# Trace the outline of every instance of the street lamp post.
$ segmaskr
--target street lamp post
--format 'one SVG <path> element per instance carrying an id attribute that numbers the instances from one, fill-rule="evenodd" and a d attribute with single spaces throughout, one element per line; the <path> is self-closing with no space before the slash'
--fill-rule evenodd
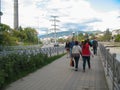
<path id="1" fill-rule="evenodd" d="M 14 29 L 18 30 L 19 21 L 19 17 L 18 6 L 18 0 L 14 0 Z"/>
<path id="2" fill-rule="evenodd" d="M 72 38 L 76 37 L 75 36 L 75 32 L 72 32 L 73 35 Z"/>
<path id="3" fill-rule="evenodd" d="M 0 25 L 1 23 L 1 17 L 3 14 L 1 11 L 1 0 L 0 1 Z"/>
<path id="4" fill-rule="evenodd" d="M 78 39 L 78 31 L 77 33 L 77 41 Z"/>

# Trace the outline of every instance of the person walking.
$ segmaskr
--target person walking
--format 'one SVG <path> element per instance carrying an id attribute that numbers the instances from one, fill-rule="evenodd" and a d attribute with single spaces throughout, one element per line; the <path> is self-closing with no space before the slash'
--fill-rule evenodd
<path id="1" fill-rule="evenodd" d="M 97 55 L 97 52 L 98 42 L 95 37 L 93 41 L 92 41 L 93 53 L 95 55 Z"/>
<path id="2" fill-rule="evenodd" d="M 70 53 L 70 42 L 68 41 L 66 41 L 65 47 L 67 54 L 67 59 L 69 57 Z"/>
<path id="3" fill-rule="evenodd" d="M 81 48 L 78 41 L 75 41 L 75 44 L 72 49 L 72 57 L 74 58 L 75 64 L 75 71 L 78 71 L 78 64 L 81 52 Z"/>
<path id="4" fill-rule="evenodd" d="M 90 46 L 91 48 L 92 46 L 92 44 L 88 38 L 87 41 Z"/>
<path id="5" fill-rule="evenodd" d="M 72 55 L 72 49 L 75 44 L 75 41 L 73 37 L 72 40 L 70 43 L 70 58 L 72 59 L 73 58 Z"/>
<path id="6" fill-rule="evenodd" d="M 69 51 L 70 57 L 70 66 L 74 67 L 74 63 L 72 53 L 72 49 L 75 44 L 74 38 L 72 38 L 72 41 L 70 43 L 70 53 Z"/>
<path id="7" fill-rule="evenodd" d="M 91 54 L 93 56 L 92 52 L 91 51 L 90 46 L 88 40 L 85 40 L 83 43 L 82 48 L 82 52 L 83 66 L 83 72 L 85 72 L 86 63 L 87 61 L 89 69 L 91 68 L 90 59 Z"/>

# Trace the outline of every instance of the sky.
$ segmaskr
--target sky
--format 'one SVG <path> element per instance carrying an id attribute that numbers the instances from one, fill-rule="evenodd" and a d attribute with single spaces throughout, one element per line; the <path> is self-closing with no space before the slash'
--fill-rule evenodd
<path id="1" fill-rule="evenodd" d="M 56 22 L 56 23 L 58 26 L 56 27 L 60 29 L 57 31 L 66 31 L 70 30 L 77 31 L 75 30 L 89 31 L 98 30 L 105 31 L 108 27 L 111 31 L 112 30 L 120 28 L 120 0 L 18 0 L 19 4 L 19 26 L 26 27 L 31 27 L 36 29 L 40 35 L 53 32 L 52 27 L 53 29 L 53 18 L 50 16 L 58 16 L 56 19 L 60 22 Z M 13 28 L 13 20 L 14 14 L 13 10 L 14 0 L 1 0 L 1 10 L 3 13 L 2 17 L 1 18 L 1 22 L 8 25 L 12 28 Z"/>

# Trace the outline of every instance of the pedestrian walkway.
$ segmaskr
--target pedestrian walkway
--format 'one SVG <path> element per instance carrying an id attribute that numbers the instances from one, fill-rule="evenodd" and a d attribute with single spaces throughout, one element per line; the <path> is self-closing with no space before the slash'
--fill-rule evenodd
<path id="1" fill-rule="evenodd" d="M 83 72 L 82 69 L 82 60 L 80 57 L 79 67 L 78 71 L 74 71 L 74 68 L 69 66 L 69 62 L 70 62 L 69 58 L 67 58 L 67 55 L 64 56 L 50 64 L 40 69 L 33 73 L 32 73 L 25 77 L 9 85 L 5 90 L 108 90 L 108 88 L 105 77 L 104 72 L 104 71 L 101 60 L 100 61 L 99 52 L 98 55 L 93 58 L 91 58 L 91 69 L 88 69 L 88 67 L 86 67 L 86 72 Z"/>

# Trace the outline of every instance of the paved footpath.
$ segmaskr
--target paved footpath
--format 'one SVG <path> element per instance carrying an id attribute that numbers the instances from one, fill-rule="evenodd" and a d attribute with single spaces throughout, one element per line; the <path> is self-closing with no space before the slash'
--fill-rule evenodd
<path id="1" fill-rule="evenodd" d="M 25 77 L 9 85 L 5 90 L 108 90 L 108 88 L 105 77 L 103 68 L 99 55 L 95 56 L 93 57 L 95 58 L 91 58 L 91 69 L 88 69 L 87 65 L 86 68 L 86 72 L 83 72 L 82 69 L 82 59 L 80 59 L 79 64 L 79 69 L 78 71 L 74 71 L 74 68 L 69 66 L 69 62 L 70 60 L 66 55 L 48 65 L 40 69 L 33 73 L 32 73 Z"/>

